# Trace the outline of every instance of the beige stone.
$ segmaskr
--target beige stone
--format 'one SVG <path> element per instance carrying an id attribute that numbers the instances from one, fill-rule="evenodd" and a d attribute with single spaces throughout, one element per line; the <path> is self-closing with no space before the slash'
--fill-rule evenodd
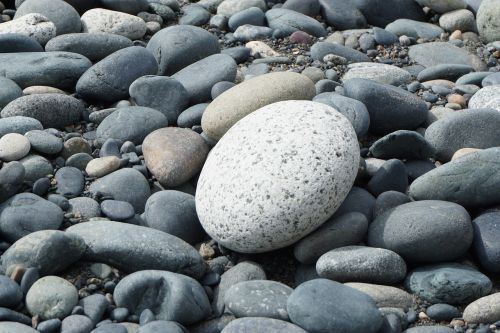
<path id="1" fill-rule="evenodd" d="M 455 160 L 464 156 L 470 153 L 472 153 L 483 149 L 471 148 L 463 148 L 458 150 L 457 150 L 452 157 L 451 160 Z"/>
<path id="2" fill-rule="evenodd" d="M 500 320 L 500 293 L 497 293 L 480 298 L 469 304 L 465 309 L 463 313 L 463 318 L 466 322 L 479 323 L 493 323 Z"/>
<path id="3" fill-rule="evenodd" d="M 413 303 L 413 299 L 411 295 L 405 291 L 401 289 L 395 287 L 382 285 L 363 283 L 357 283 L 351 282 L 344 284 L 367 294 L 374 300 L 378 307 L 391 307 L 407 309 L 411 307 Z"/>
<path id="4" fill-rule="evenodd" d="M 87 165 L 85 170 L 90 177 L 95 177 L 97 178 L 102 177 L 112 172 L 117 170 L 120 166 L 120 159 L 115 156 L 107 156 L 105 157 L 97 158 L 90 161 Z"/>

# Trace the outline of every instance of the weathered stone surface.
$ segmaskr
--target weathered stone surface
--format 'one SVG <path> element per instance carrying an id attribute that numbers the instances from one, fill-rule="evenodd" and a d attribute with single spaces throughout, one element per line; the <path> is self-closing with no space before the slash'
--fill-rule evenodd
<path id="1" fill-rule="evenodd" d="M 19 33 L 35 39 L 40 45 L 44 45 L 52 38 L 56 36 L 56 26 L 48 18 L 41 14 L 35 13 L 25 15 L 14 20 L 8 21 L 0 24 L 0 33 Z"/>
<path id="2" fill-rule="evenodd" d="M 83 28 L 83 32 L 95 33 L 102 32 L 115 34 L 123 36 L 133 40 L 142 38 L 146 32 L 147 28 L 145 21 L 136 16 L 121 12 L 109 10 L 101 8 L 95 8 L 85 12 L 81 18 Z"/>

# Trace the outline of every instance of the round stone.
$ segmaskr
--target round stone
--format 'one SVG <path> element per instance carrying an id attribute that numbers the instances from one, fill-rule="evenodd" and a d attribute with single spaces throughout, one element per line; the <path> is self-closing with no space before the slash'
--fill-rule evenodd
<path id="1" fill-rule="evenodd" d="M 22 96 L 23 92 L 21 88 L 12 80 L 8 78 L 2 76 L 1 78 L 0 76 L 0 110 L 6 105 L 15 99 Z"/>
<path id="2" fill-rule="evenodd" d="M 24 136 L 20 134 L 16 133 L 10 133 L 5 135 L 0 138 L 0 159 L 4 161 L 15 161 L 20 159 L 24 157 L 29 153 L 31 146 L 29 140 Z"/>
<path id="3" fill-rule="evenodd" d="M 62 140 L 56 136 L 46 131 L 38 130 L 31 130 L 24 135 L 29 141 L 33 149 L 43 154 L 53 155 L 58 153 L 62 150 L 63 146 Z"/>
<path id="4" fill-rule="evenodd" d="M 31 315 L 39 315 L 41 319 L 49 319 L 66 317 L 78 303 L 78 292 L 76 288 L 66 280 L 56 276 L 47 276 L 35 282 L 26 295 L 26 306 Z"/>
<path id="5" fill-rule="evenodd" d="M 494 294 L 483 297 L 469 304 L 465 309 L 463 313 L 463 317 L 467 322 L 474 323 L 493 323 L 500 320 L 500 293 L 494 293 Z"/>
<path id="6" fill-rule="evenodd" d="M 85 197 L 77 197 L 69 200 L 69 209 L 66 211 L 69 213 L 73 213 L 74 215 L 83 219 L 88 219 L 101 216 L 101 211 L 100 206 L 98 202 L 91 198 Z"/>
<path id="7" fill-rule="evenodd" d="M 492 86 L 487 86 L 481 89 L 475 93 L 469 101 L 469 108 L 473 108 L 477 109 L 484 108 L 493 108 L 500 112 L 500 85 L 490 85 Z"/>
<path id="8" fill-rule="evenodd" d="M 135 215 L 134 208 L 130 203 L 124 201 L 110 200 L 106 200 L 101 203 L 101 209 L 102 213 L 112 220 L 115 221 L 123 221 L 133 217 Z"/>
<path id="9" fill-rule="evenodd" d="M 500 40 L 500 29 L 498 28 L 500 25 L 500 9 L 496 0 L 483 0 L 480 5 L 476 18 L 478 30 L 481 36 L 487 42 L 492 42 Z"/>
<path id="10" fill-rule="evenodd" d="M 286 101 L 272 104 L 257 110 L 240 121 L 228 131 L 209 155 L 199 178 L 196 196 L 196 206 L 200 221 L 207 233 L 224 246 L 237 251 L 249 253 L 264 252 L 290 245 L 320 226 L 335 212 L 347 195 L 354 181 L 359 163 L 359 148 L 354 130 L 347 119 L 331 107 L 319 103 L 304 101 Z"/>
<path id="11" fill-rule="evenodd" d="M 433 320 L 438 322 L 443 321 L 448 321 L 454 318 L 460 318 L 461 314 L 459 310 L 455 307 L 451 305 L 439 303 L 440 304 L 435 304 L 427 308 L 426 312 L 427 316 Z"/>
<path id="12" fill-rule="evenodd" d="M 24 134 L 32 130 L 42 130 L 43 128 L 42 124 L 36 119 L 30 117 L 20 116 L 14 116 L 6 118 L 0 118 L 0 137 L 6 134 L 11 133 L 15 133 Z"/>
<path id="13" fill-rule="evenodd" d="M 23 298 L 23 294 L 19 285 L 7 276 L 0 275 L 0 307 L 14 308 L 21 303 Z"/>
<path id="14" fill-rule="evenodd" d="M 90 177 L 94 177 L 99 178 L 104 176 L 117 170 L 120 166 L 120 159 L 115 156 L 108 156 L 94 159 L 88 162 L 86 166 L 85 170 Z"/>
<path id="15" fill-rule="evenodd" d="M 473 220 L 474 234 L 474 239 L 473 246 L 477 257 L 482 267 L 491 272 L 499 272 L 500 270 L 499 263 L 500 265 L 500 244 L 498 244 L 497 240 L 500 235 L 500 212 L 488 212 L 478 216 L 477 218 Z"/>

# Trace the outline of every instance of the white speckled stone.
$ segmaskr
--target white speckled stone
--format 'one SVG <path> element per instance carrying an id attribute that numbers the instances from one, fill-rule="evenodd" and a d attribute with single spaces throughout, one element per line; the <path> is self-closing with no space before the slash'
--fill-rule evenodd
<path id="1" fill-rule="evenodd" d="M 500 111 L 500 85 L 494 85 L 490 86 L 487 86 L 481 89 L 474 94 L 471 98 L 469 102 L 469 108 L 473 109 L 480 108 L 492 108 Z"/>
<path id="2" fill-rule="evenodd" d="M 33 38 L 42 45 L 45 45 L 48 41 L 56 36 L 56 27 L 53 22 L 49 21 L 46 17 L 40 14 L 36 13 L 31 13 L 33 14 L 28 14 L 10 21 L 0 24 L 0 34 L 5 33 L 19 33 Z"/>
<path id="3" fill-rule="evenodd" d="M 379 63 L 360 62 L 362 63 L 354 63 L 348 65 L 348 70 L 343 77 L 343 81 L 354 78 L 361 78 L 368 79 L 382 83 L 398 86 L 402 84 L 408 84 L 411 80 L 411 74 L 407 71 L 396 66 Z"/>
<path id="4" fill-rule="evenodd" d="M 348 120 L 334 109 L 326 105 L 308 101 L 284 101 L 265 106 L 238 121 L 222 138 L 210 153 L 199 178 L 196 196 L 196 206 L 200 221 L 209 235 L 227 248 L 244 253 L 256 253 L 269 251 L 287 246 L 294 243 L 320 226 L 336 211 L 353 185 L 359 162 L 359 147 L 354 130 Z"/>
<path id="5" fill-rule="evenodd" d="M 147 29 L 146 22 L 142 19 L 136 16 L 120 12 L 99 8 L 94 8 L 84 13 L 81 18 L 83 26 L 83 32 L 96 33 L 102 32 L 115 34 L 123 36 L 133 40 L 139 39 L 143 37 Z"/>
<path id="6" fill-rule="evenodd" d="M 29 153 L 31 146 L 29 140 L 24 136 L 20 134 L 16 133 L 9 133 L 0 138 L 0 160 L 7 161 L 16 161 L 24 157 Z"/>

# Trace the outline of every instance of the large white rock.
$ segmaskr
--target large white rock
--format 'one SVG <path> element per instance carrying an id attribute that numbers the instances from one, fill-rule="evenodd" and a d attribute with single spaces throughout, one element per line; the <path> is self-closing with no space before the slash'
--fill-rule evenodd
<path id="1" fill-rule="evenodd" d="M 47 17 L 37 13 L 32 13 L 20 17 L 10 21 L 0 24 L 0 34 L 7 33 L 17 33 L 25 35 L 33 38 L 38 41 L 41 45 L 45 45 L 48 41 L 56 36 L 56 27 L 53 22 L 49 21 Z"/>
<path id="2" fill-rule="evenodd" d="M 354 78 L 362 78 L 396 86 L 409 83 L 411 80 L 411 74 L 407 71 L 396 66 L 379 63 L 363 62 L 359 63 L 348 64 L 348 69 L 343 78 L 344 81 Z"/>
<path id="3" fill-rule="evenodd" d="M 102 33 L 100 32 L 116 34 L 123 36 L 133 40 L 142 38 L 145 34 L 147 29 L 146 22 L 142 19 L 136 16 L 120 12 L 99 8 L 94 8 L 84 13 L 81 18 L 83 27 L 83 32 L 96 33 Z"/>
<path id="4" fill-rule="evenodd" d="M 199 178 L 196 196 L 196 206 L 200 221 L 209 235 L 227 248 L 244 253 L 259 253 L 281 248 L 292 244 L 322 225 L 338 208 L 353 185 L 359 162 L 359 147 L 354 130 L 348 120 L 336 110 L 326 105 L 308 101 L 284 101 L 265 106 L 238 121 L 222 138 L 210 153 Z"/>
<path id="5" fill-rule="evenodd" d="M 469 102 L 469 108 L 475 108 L 473 109 L 484 108 L 492 108 L 500 111 L 500 85 L 490 85 L 492 86 L 487 86 L 481 89 L 474 94 L 471 98 Z"/>

